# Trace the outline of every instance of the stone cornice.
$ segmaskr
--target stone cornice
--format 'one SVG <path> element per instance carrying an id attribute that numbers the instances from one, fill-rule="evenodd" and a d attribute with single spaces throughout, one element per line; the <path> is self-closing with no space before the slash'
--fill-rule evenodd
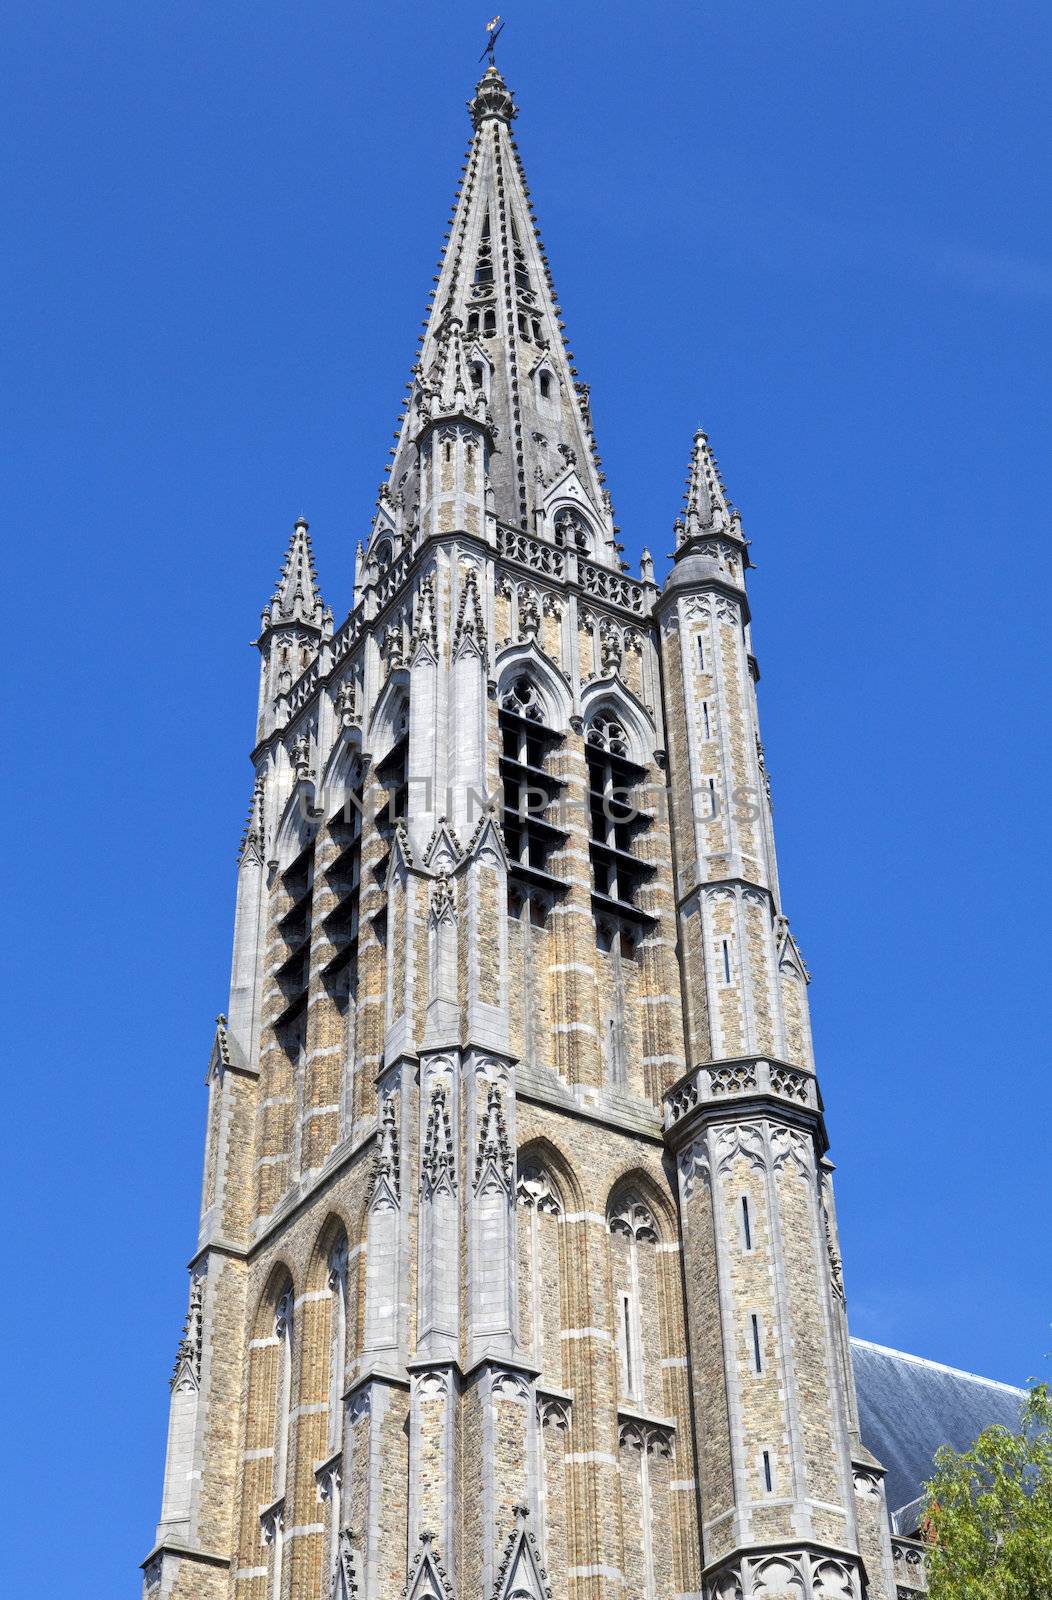
<path id="1" fill-rule="evenodd" d="M 153 1547 L 148 1555 L 139 1565 L 144 1569 L 160 1556 L 168 1555 L 222 1568 L 229 1568 L 231 1564 L 231 1557 L 222 1555 L 216 1552 L 184 1544 L 179 1541 L 166 1537 Z"/>

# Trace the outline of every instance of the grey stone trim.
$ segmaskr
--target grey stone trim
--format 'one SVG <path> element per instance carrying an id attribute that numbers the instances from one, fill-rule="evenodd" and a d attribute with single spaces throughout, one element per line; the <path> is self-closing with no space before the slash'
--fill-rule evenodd
<path id="1" fill-rule="evenodd" d="M 194 1562 L 228 1569 L 231 1565 L 232 1557 L 198 1547 L 187 1545 L 169 1538 L 165 1539 L 154 1545 L 146 1558 L 139 1565 L 143 1570 L 159 1557 L 167 1555 Z"/>

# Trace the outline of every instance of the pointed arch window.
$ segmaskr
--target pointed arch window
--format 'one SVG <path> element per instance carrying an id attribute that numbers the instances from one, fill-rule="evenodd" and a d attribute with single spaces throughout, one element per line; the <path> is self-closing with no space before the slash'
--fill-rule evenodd
<path id="1" fill-rule="evenodd" d="M 656 869 L 637 855 L 637 840 L 651 826 L 652 816 L 640 807 L 638 788 L 647 771 L 630 757 L 631 747 L 624 726 L 613 710 L 600 709 L 591 718 L 586 729 L 585 750 L 589 782 L 590 838 L 589 847 L 593 878 L 593 907 L 597 920 L 597 935 L 602 948 L 617 946 L 622 954 L 633 955 L 637 936 L 656 920 L 637 905 L 639 889 L 653 876 Z"/>
<path id="2" fill-rule="evenodd" d="M 346 1237 L 341 1234 L 334 1244 L 329 1256 L 327 1282 L 331 1297 L 328 1399 L 328 1442 L 330 1452 L 334 1452 L 340 1447 L 342 1430 L 342 1400 L 346 1354 L 348 1250 Z"/>
<path id="3" fill-rule="evenodd" d="M 646 1361 L 643 1357 L 652 1355 L 644 1331 L 647 1313 L 656 1306 L 657 1276 L 653 1248 L 659 1238 L 653 1213 L 636 1192 L 628 1191 L 613 1199 L 608 1210 L 616 1317 L 616 1333 L 620 1362 L 620 1383 L 623 1397 L 639 1404 L 644 1399 Z"/>
<path id="4" fill-rule="evenodd" d="M 292 1397 L 292 1355 L 294 1300 L 292 1286 L 290 1282 L 278 1299 L 275 1311 L 272 1342 L 275 1347 L 275 1395 L 272 1481 L 272 1501 L 259 1512 L 262 1541 L 270 1550 L 268 1587 L 271 1600 L 277 1600 L 281 1593 L 285 1530 L 287 1469 Z"/>
<path id="5" fill-rule="evenodd" d="M 483 336 L 489 338 L 496 336 L 496 310 L 492 307 L 488 307 L 483 314 Z"/>
<path id="6" fill-rule="evenodd" d="M 509 911 L 516 916 L 527 914 L 533 922 L 543 923 L 554 898 L 564 892 L 564 885 L 549 869 L 550 856 L 566 842 L 566 831 L 556 826 L 551 817 L 564 784 L 551 770 L 552 754 L 562 741 L 562 735 L 545 725 L 543 703 L 528 673 L 521 673 L 500 694 L 499 724 L 502 740 L 500 766 L 503 789 L 503 828 L 510 859 L 508 875 Z"/>
<path id="7" fill-rule="evenodd" d="M 274 1455 L 274 1488 L 277 1495 L 284 1493 L 286 1483 L 292 1390 L 292 1350 L 294 1307 L 293 1291 L 291 1283 L 281 1295 L 276 1308 L 274 1330 L 277 1347 L 277 1395 Z"/>
<path id="8" fill-rule="evenodd" d="M 559 1382 L 562 1376 L 561 1319 L 561 1287 L 559 1272 L 563 1250 L 557 1230 L 563 1220 L 563 1209 L 557 1189 L 543 1163 L 530 1153 L 519 1158 L 516 1197 L 522 1212 L 519 1220 L 520 1314 L 520 1337 L 550 1382 Z M 553 1296 L 552 1268 L 555 1272 Z"/>

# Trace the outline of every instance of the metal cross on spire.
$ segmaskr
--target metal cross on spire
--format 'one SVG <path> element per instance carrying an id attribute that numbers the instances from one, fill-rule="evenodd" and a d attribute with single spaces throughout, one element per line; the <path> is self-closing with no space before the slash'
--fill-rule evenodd
<path id="1" fill-rule="evenodd" d="M 490 65 L 495 67 L 495 49 L 496 41 L 506 24 L 501 19 L 500 14 L 496 14 L 486 25 L 487 41 L 483 51 L 480 55 L 479 61 L 488 56 Z"/>

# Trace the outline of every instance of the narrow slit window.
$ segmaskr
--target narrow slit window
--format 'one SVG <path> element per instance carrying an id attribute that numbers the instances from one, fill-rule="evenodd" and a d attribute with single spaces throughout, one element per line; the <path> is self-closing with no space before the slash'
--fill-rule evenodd
<path id="1" fill-rule="evenodd" d="M 754 1366 L 757 1373 L 761 1373 L 763 1370 L 759 1323 L 758 1317 L 755 1313 L 750 1316 L 753 1347 Z"/>
<path id="2" fill-rule="evenodd" d="M 633 1373 L 634 1359 L 631 1325 L 631 1304 L 630 1297 L 626 1294 L 622 1294 L 622 1331 L 624 1354 L 626 1392 L 632 1393 L 634 1389 Z"/>
<path id="3" fill-rule="evenodd" d="M 763 1474 L 765 1490 L 769 1493 L 773 1491 L 773 1481 L 770 1456 L 769 1452 L 765 1450 L 762 1454 Z"/>
<path id="4" fill-rule="evenodd" d="M 724 938 L 721 942 L 723 969 L 724 981 L 729 984 L 731 980 L 731 972 L 729 946 L 729 942 Z"/>
<path id="5" fill-rule="evenodd" d="M 702 705 L 704 737 L 707 741 L 711 736 L 709 709 L 708 702 L 704 701 Z"/>
<path id="6" fill-rule="evenodd" d="M 709 819 L 715 819 L 718 814 L 718 804 L 717 800 L 715 779 L 709 776 L 708 780 L 709 806 Z"/>
<path id="7" fill-rule="evenodd" d="M 703 639 L 699 636 L 697 640 L 698 664 L 701 671 L 706 670 L 705 648 Z"/>
<path id="8" fill-rule="evenodd" d="M 452 447 L 451 442 L 447 440 L 444 444 L 444 459 L 447 463 L 452 461 Z"/>
<path id="9" fill-rule="evenodd" d="M 752 1251 L 752 1232 L 748 1198 L 744 1195 L 741 1202 L 742 1210 L 742 1234 L 745 1251 Z"/>

